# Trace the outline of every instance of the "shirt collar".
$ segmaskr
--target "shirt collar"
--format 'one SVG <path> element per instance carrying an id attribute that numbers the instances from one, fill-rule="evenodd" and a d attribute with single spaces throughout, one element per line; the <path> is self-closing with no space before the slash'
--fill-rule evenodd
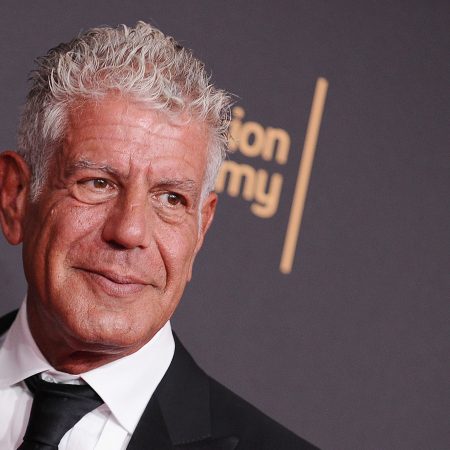
<path id="1" fill-rule="evenodd" d="M 37 373 L 53 369 L 41 352 L 32 337 L 28 324 L 27 317 L 26 301 L 24 300 L 15 320 L 6 334 L 3 344 L 0 349 L 0 388 L 9 387 Z"/>
<path id="2" fill-rule="evenodd" d="M 152 339 L 136 352 L 87 372 L 80 374 L 81 378 L 89 384 L 101 397 L 119 423 L 131 434 L 134 430 L 149 400 L 168 368 L 174 355 L 175 345 L 169 321 L 155 334 Z M 24 301 L 15 320 L 6 335 L 0 350 L 0 388 L 11 386 L 22 381 L 28 377 L 37 373 L 55 370 L 48 362 L 37 346 L 31 334 L 28 324 L 26 310 L 26 301 Z"/>

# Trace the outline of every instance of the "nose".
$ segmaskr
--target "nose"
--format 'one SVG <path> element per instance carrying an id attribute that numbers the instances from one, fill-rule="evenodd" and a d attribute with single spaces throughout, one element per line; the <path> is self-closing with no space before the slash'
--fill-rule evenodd
<path id="1" fill-rule="evenodd" d="M 137 192 L 131 192 L 117 200 L 111 207 L 103 228 L 103 240 L 120 248 L 131 249 L 139 247 L 144 248 L 149 245 L 151 237 L 151 230 L 149 225 L 151 212 L 148 200 L 147 193 Z"/>

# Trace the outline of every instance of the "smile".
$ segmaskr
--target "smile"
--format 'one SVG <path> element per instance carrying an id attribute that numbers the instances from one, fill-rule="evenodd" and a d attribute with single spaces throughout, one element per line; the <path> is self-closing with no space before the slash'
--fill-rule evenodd
<path id="1" fill-rule="evenodd" d="M 149 284 L 137 278 L 128 276 L 123 276 L 111 271 L 101 271 L 88 269 L 76 268 L 79 270 L 92 282 L 103 290 L 108 295 L 116 297 L 126 297 L 141 292 Z"/>

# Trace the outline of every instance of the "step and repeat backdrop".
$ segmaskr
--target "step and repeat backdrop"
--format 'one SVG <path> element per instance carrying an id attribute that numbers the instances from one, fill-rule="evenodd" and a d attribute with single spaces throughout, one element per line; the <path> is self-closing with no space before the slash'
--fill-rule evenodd
<path id="1" fill-rule="evenodd" d="M 450 448 L 449 406 L 449 261 L 448 54 L 449 7 L 445 1 L 260 1 L 223 2 L 200 0 L 2 2 L 0 6 L 0 58 L 1 62 L 0 149 L 15 148 L 17 120 L 27 89 L 27 76 L 36 55 L 94 25 L 149 21 L 190 48 L 205 61 L 217 85 L 234 94 L 230 143 L 232 154 L 222 168 L 216 185 L 220 207 L 194 269 L 194 276 L 173 319 L 173 326 L 204 370 L 292 430 L 325 450 L 442 450 Z M 5 313 L 19 306 L 26 291 L 19 248 L 9 246 L 2 236 L 0 243 L 0 313 Z"/>

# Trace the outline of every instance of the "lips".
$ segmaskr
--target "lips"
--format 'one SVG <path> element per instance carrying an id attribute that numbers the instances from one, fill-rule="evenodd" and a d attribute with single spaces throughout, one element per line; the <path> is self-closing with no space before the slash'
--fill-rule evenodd
<path id="1" fill-rule="evenodd" d="M 140 292 L 148 286 L 151 284 L 137 277 L 128 275 L 122 275 L 114 271 L 108 270 L 89 269 L 83 268 L 75 268 L 82 272 L 85 277 L 103 290 L 107 294 L 114 297 L 126 297 Z"/>

